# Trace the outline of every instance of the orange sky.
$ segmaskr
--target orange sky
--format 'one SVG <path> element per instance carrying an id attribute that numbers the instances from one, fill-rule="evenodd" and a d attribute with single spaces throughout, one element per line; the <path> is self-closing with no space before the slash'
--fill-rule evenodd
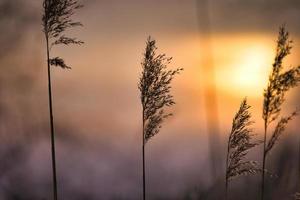
<path id="1" fill-rule="evenodd" d="M 83 46 L 71 48 L 59 48 L 53 49 L 53 56 L 62 56 L 73 69 L 69 71 L 63 71 L 59 69 L 53 69 L 53 85 L 55 97 L 55 105 L 58 121 L 68 119 L 68 123 L 75 124 L 85 123 L 90 129 L 87 134 L 98 135 L 99 131 L 111 120 L 115 120 L 123 126 L 121 129 L 129 133 L 139 129 L 140 121 L 140 107 L 137 83 L 141 68 L 140 64 L 145 46 L 145 40 L 149 34 L 157 40 L 158 51 L 173 57 L 172 67 L 181 67 L 185 68 L 184 72 L 174 80 L 173 91 L 177 104 L 173 108 L 176 115 L 165 126 L 164 131 L 166 135 L 171 135 L 172 129 L 181 130 L 190 129 L 195 130 L 188 133 L 205 135 L 204 88 L 210 78 L 206 73 L 204 64 L 209 52 L 206 47 L 211 46 L 211 52 L 215 67 L 215 73 L 220 120 L 223 134 L 229 133 L 231 120 L 241 101 L 246 95 L 253 106 L 254 117 L 260 127 L 260 122 L 262 95 L 273 60 L 278 28 L 285 21 L 294 41 L 294 48 L 291 55 L 285 64 L 288 66 L 300 63 L 299 57 L 300 47 L 299 27 L 295 21 L 297 14 L 298 5 L 290 5 L 272 4 L 272 9 L 265 8 L 265 3 L 259 0 L 249 1 L 247 6 L 236 1 L 225 2 L 217 0 L 211 1 L 208 7 L 200 0 L 200 8 L 196 7 L 196 1 L 162 1 L 158 7 L 156 2 L 130 0 L 125 2 L 116 0 L 110 1 L 100 1 L 90 0 L 85 2 L 85 8 L 78 12 L 76 16 L 85 26 L 70 32 L 70 36 L 76 36 L 85 41 Z M 32 25 L 29 30 L 24 31 L 22 45 L 18 52 L 26 52 L 14 59 L 15 54 L 11 54 L 5 58 L 3 62 L 21 67 L 24 62 L 40 70 L 36 73 L 34 71 L 24 70 L 27 74 L 39 74 L 36 95 L 40 95 L 46 104 L 45 84 L 46 68 L 41 67 L 45 58 L 44 41 L 40 25 L 40 4 L 32 0 L 32 7 L 26 9 L 19 18 Z M 13 17 L 5 21 L 8 30 L 15 34 Z M 212 31 L 208 34 L 206 25 L 209 16 Z M 30 55 L 33 43 L 37 52 L 35 58 Z M 277 9 L 281 9 L 282 15 L 275 15 Z M 291 99 L 288 105 L 295 105 L 295 101 Z M 43 109 L 46 118 L 47 109 Z M 31 13 L 30 8 L 36 11 Z M 212 38 L 210 43 L 208 37 Z M 127 121 L 128 116 L 131 120 Z M 32 15 L 36 17 L 27 17 Z"/>
<path id="2" fill-rule="evenodd" d="M 53 68 L 53 85 L 55 124 L 59 135 L 65 132 L 82 136 L 89 141 L 81 143 L 84 149 L 84 144 L 88 146 L 88 152 L 95 151 L 96 147 L 110 147 L 118 155 L 139 161 L 141 122 L 141 108 L 137 84 L 141 69 L 140 63 L 145 46 L 146 38 L 150 35 L 157 40 L 158 52 L 174 57 L 170 67 L 183 67 L 184 71 L 174 79 L 172 91 L 177 104 L 172 108 L 174 116 L 167 120 L 159 134 L 153 138 L 149 152 L 149 160 L 154 159 L 153 165 L 165 166 L 166 171 L 176 174 L 178 169 L 184 171 L 194 177 L 194 172 L 199 174 L 199 168 L 208 158 L 208 148 L 204 96 L 205 88 L 211 77 L 207 76 L 206 69 L 212 66 L 203 64 L 211 53 L 214 63 L 220 126 L 223 139 L 229 135 L 232 119 L 242 99 L 247 96 L 253 112 L 255 132 L 259 134 L 262 126 L 261 112 L 263 88 L 265 88 L 273 60 L 278 28 L 285 22 L 294 42 L 292 54 L 285 63 L 286 68 L 300 64 L 300 31 L 299 20 L 300 1 L 286 0 L 288 1 L 274 0 L 272 5 L 260 0 L 212 0 L 209 7 L 204 6 L 204 0 L 200 0 L 200 8 L 196 7 L 196 1 L 166 0 L 162 1 L 154 0 L 84 0 L 85 7 L 76 16 L 85 26 L 68 33 L 83 40 L 85 44 L 78 47 L 66 47 L 53 49 L 52 56 L 61 56 L 73 69 L 69 71 Z M 45 43 L 41 30 L 41 1 L 29 0 L 27 5 L 22 1 L 9 1 L 17 2 L 15 6 L 23 5 L 18 12 L 8 7 L 0 11 L 0 23 L 5 29 L 0 36 L 1 40 L 0 59 L 1 70 L 0 76 L 2 96 L 0 100 L 7 113 L 2 130 L 23 133 L 25 123 L 32 130 L 39 130 L 40 126 L 48 124 L 48 107 L 46 73 Z M 299 89 L 294 91 L 287 97 L 286 112 L 293 110 L 299 103 Z M 179 183 L 179 179 L 167 179 L 156 185 L 158 189 L 167 182 Z M 292 122 L 288 130 L 295 130 L 298 119 Z M 211 32 L 206 29 L 207 16 L 211 24 Z M 114 160 L 108 157 L 105 163 L 109 166 Z M 101 178 L 110 173 L 100 172 Z M 101 167 L 103 162 L 101 159 L 98 163 Z M 98 148 L 97 153 L 93 152 L 98 159 Z M 170 170 L 169 163 L 173 164 Z M 186 178 L 183 172 L 182 179 Z M 207 49 L 211 46 L 211 52 Z"/>

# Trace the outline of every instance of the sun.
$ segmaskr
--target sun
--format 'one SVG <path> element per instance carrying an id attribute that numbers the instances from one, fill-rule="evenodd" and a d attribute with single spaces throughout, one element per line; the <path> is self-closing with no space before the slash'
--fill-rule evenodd
<path id="1" fill-rule="evenodd" d="M 217 82 L 219 89 L 231 94 L 242 96 L 260 97 L 263 89 L 266 85 L 269 71 L 271 67 L 273 55 L 273 46 L 265 42 L 259 41 L 261 42 L 248 41 L 245 39 L 235 41 L 238 43 L 231 43 L 229 46 L 225 43 L 223 47 L 218 47 L 221 49 L 217 49 L 216 60 L 217 65 L 216 70 L 217 78 Z"/>
<path id="2" fill-rule="evenodd" d="M 235 87 L 241 87 L 241 89 L 254 90 L 265 86 L 266 81 L 268 77 L 269 66 L 271 65 L 270 60 L 270 55 L 268 47 L 260 46 L 254 46 L 249 48 L 245 49 L 238 53 L 236 63 L 233 63 L 233 82 Z"/>

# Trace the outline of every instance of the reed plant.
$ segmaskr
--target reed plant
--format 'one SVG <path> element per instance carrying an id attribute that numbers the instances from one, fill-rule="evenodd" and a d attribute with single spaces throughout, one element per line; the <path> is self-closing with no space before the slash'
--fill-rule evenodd
<path id="1" fill-rule="evenodd" d="M 263 150 L 263 154 L 261 186 L 261 200 L 264 200 L 265 185 L 266 159 L 270 152 L 278 142 L 280 137 L 282 136 L 287 125 L 298 113 L 298 110 L 293 111 L 292 113 L 287 116 L 281 117 L 279 118 L 282 108 L 282 106 L 285 101 L 286 94 L 290 89 L 295 87 L 299 85 L 300 79 L 300 66 L 292 67 L 288 70 L 284 71 L 283 61 L 291 52 L 293 42 L 289 38 L 289 34 L 284 26 L 280 26 L 279 33 L 277 41 L 276 53 L 271 73 L 269 77 L 267 88 L 264 90 L 263 97 L 263 112 L 262 116 L 264 121 L 264 129 Z M 269 140 L 267 141 L 268 128 L 271 123 L 277 121 L 275 127 Z"/>
<path id="2" fill-rule="evenodd" d="M 157 47 L 156 46 L 156 41 L 150 37 L 148 37 L 142 63 L 142 72 L 139 81 L 138 88 L 140 92 L 140 98 L 142 106 L 142 151 L 143 173 L 143 200 L 147 199 L 146 198 L 146 186 L 145 163 L 145 146 L 148 141 L 160 132 L 163 122 L 169 117 L 173 114 L 165 109 L 175 104 L 173 96 L 171 94 L 171 83 L 175 75 L 180 73 L 184 69 L 178 68 L 174 70 L 168 68 L 168 66 L 171 62 L 172 58 L 168 57 L 164 54 L 156 54 Z"/>
<path id="3" fill-rule="evenodd" d="M 54 46 L 60 45 L 83 44 L 83 42 L 74 38 L 65 35 L 64 33 L 71 28 L 83 25 L 79 22 L 73 21 L 72 16 L 76 13 L 74 12 L 84 6 L 76 0 L 43 0 L 43 10 L 44 8 L 42 19 L 43 30 L 45 37 L 46 42 L 47 62 L 48 87 L 49 105 L 50 124 L 51 136 L 51 151 L 52 163 L 53 185 L 53 196 L 54 200 L 58 200 L 57 189 L 56 158 L 55 141 L 54 119 L 53 110 L 53 101 L 51 79 L 51 66 L 55 66 L 64 69 L 72 69 L 65 62 L 62 58 L 58 57 L 50 57 L 50 53 Z"/>
<path id="4" fill-rule="evenodd" d="M 251 106 L 247 105 L 247 99 L 245 98 L 242 102 L 238 111 L 233 119 L 231 132 L 229 136 L 228 143 L 226 163 L 226 174 L 225 183 L 226 195 L 226 199 L 228 199 L 228 185 L 231 180 L 242 175 L 257 174 L 260 170 L 258 166 L 257 161 L 252 161 L 247 159 L 247 155 L 251 149 L 260 144 L 260 142 L 253 140 L 254 134 L 252 134 L 252 130 L 250 126 L 254 123 L 251 119 L 251 114 L 249 110 Z"/>

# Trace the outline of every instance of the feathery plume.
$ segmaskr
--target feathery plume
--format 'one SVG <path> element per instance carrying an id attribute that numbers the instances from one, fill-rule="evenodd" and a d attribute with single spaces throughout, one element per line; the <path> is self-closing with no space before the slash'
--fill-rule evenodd
<path id="1" fill-rule="evenodd" d="M 172 115 L 172 114 L 165 111 L 165 108 L 171 106 L 175 104 L 173 97 L 170 93 L 171 86 L 170 85 L 175 75 L 180 73 L 184 69 L 180 68 L 173 70 L 168 70 L 167 67 L 171 62 L 172 58 L 168 57 L 164 54 L 156 55 L 156 41 L 151 39 L 150 36 L 147 41 L 146 50 L 145 49 L 144 59 L 142 63 L 143 71 L 139 83 L 138 87 L 141 93 L 141 101 L 143 109 L 144 133 L 144 138 L 145 142 L 146 142 L 158 133 L 165 119 Z"/>
<path id="2" fill-rule="evenodd" d="M 184 69 L 180 68 L 174 70 L 170 70 L 167 68 L 170 63 L 172 59 L 163 54 L 156 55 L 156 41 L 149 36 L 146 43 L 146 50 L 145 48 L 144 58 L 141 64 L 142 66 L 142 73 L 139 82 L 138 87 L 140 91 L 140 97 L 142 105 L 142 118 L 143 122 L 142 141 L 142 148 L 143 170 L 143 199 L 145 200 L 146 196 L 145 173 L 145 144 L 153 137 L 158 134 L 160 130 L 165 119 L 173 114 L 165 111 L 165 108 L 171 106 L 175 104 L 173 97 L 170 93 L 171 91 L 171 83 L 175 75 L 180 73 Z"/>
<path id="3" fill-rule="evenodd" d="M 50 66 L 54 66 L 60 67 L 63 69 L 71 69 L 65 62 L 62 58 L 58 57 L 50 58 L 50 52 L 53 46 L 57 45 L 61 45 L 78 44 L 78 45 L 83 44 L 83 42 L 74 38 L 69 37 L 62 34 L 69 29 L 78 26 L 82 26 L 81 22 L 74 22 L 71 17 L 74 15 L 75 11 L 83 7 L 77 0 L 43 0 L 43 4 L 44 12 L 42 17 L 43 31 L 45 35 L 46 43 L 47 56 L 48 78 L 49 107 L 50 122 L 51 136 L 51 149 L 52 163 L 53 185 L 53 196 L 54 200 L 58 200 L 57 189 L 56 164 L 55 147 L 54 119 L 53 113 L 52 98 L 51 72 Z"/>
<path id="4" fill-rule="evenodd" d="M 270 74 L 267 89 L 265 89 L 263 96 L 264 96 L 263 109 L 263 118 L 267 125 L 278 118 L 281 110 L 281 106 L 285 99 L 285 95 L 288 90 L 298 85 L 300 81 L 300 66 L 291 68 L 291 69 L 285 72 L 282 72 L 283 68 L 282 64 L 285 57 L 290 54 L 292 47 L 292 40 L 289 40 L 289 33 L 285 30 L 285 26 L 281 26 L 279 32 L 277 43 L 276 54 L 272 69 L 272 73 Z"/>
<path id="5" fill-rule="evenodd" d="M 283 133 L 289 121 L 296 115 L 297 115 L 297 111 L 293 112 L 290 116 L 281 118 L 277 124 L 275 129 L 269 142 L 267 142 L 267 135 L 268 125 L 273 122 L 277 120 L 279 116 L 281 111 L 281 107 L 285 100 L 285 95 L 290 89 L 295 87 L 299 85 L 300 79 L 300 66 L 294 67 L 284 72 L 283 71 L 283 59 L 291 53 L 292 45 L 293 41 L 289 39 L 289 33 L 286 31 L 285 26 L 281 26 L 279 30 L 279 34 L 278 38 L 277 43 L 276 53 L 274 62 L 272 66 L 272 71 L 269 77 L 268 85 L 263 94 L 263 112 L 262 117 L 264 121 L 263 159 L 262 171 L 261 194 L 261 200 L 265 199 L 264 198 L 264 183 L 266 159 L 268 153 L 274 146 L 277 142 L 279 138 Z"/>
<path id="6" fill-rule="evenodd" d="M 298 116 L 298 110 L 296 110 L 288 116 L 286 117 L 282 117 L 277 124 L 273 133 L 266 147 L 265 154 L 269 154 L 268 153 L 274 146 L 279 140 L 281 135 L 282 135 L 289 121 L 293 119 L 297 114 Z"/>
<path id="7" fill-rule="evenodd" d="M 247 103 L 246 97 L 242 102 L 239 109 L 234 118 L 232 124 L 232 128 L 231 132 L 229 136 L 227 153 L 226 170 L 226 198 L 227 196 L 228 186 L 228 182 L 232 179 L 241 175 L 255 174 L 260 171 L 257 165 L 257 161 L 251 161 L 246 159 L 248 152 L 254 147 L 261 143 L 258 141 L 252 141 L 253 136 L 250 126 L 254 123 L 251 119 L 251 114 L 249 111 L 250 107 Z"/>
<path id="8" fill-rule="evenodd" d="M 80 45 L 84 43 L 83 42 L 74 38 L 69 37 L 63 34 L 65 31 L 73 27 L 82 26 L 80 22 L 73 21 L 71 17 L 76 13 L 74 12 L 84 6 L 76 0 L 44 0 L 43 4 L 44 12 L 42 19 L 43 25 L 43 31 L 46 36 L 47 43 L 51 43 L 49 50 L 54 46 L 63 44 L 64 45 L 76 44 Z M 65 63 L 63 59 L 59 58 L 59 62 L 54 62 L 57 58 L 50 59 L 50 65 L 58 66 L 64 69 L 70 69 L 70 67 L 66 67 Z M 58 65 L 55 63 L 63 63 L 62 65 Z M 49 41 L 52 40 L 52 42 Z"/>
<path id="9" fill-rule="evenodd" d="M 54 66 L 58 66 L 62 68 L 63 69 L 71 69 L 71 67 L 67 66 L 64 61 L 64 60 L 58 57 L 54 57 L 56 58 L 50 59 L 49 63 L 50 61 L 50 65 Z"/>

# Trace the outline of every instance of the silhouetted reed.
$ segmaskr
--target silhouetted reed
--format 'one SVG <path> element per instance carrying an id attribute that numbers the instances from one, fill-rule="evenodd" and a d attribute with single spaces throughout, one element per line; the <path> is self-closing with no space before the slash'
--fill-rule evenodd
<path id="1" fill-rule="evenodd" d="M 55 142 L 54 121 L 52 103 L 51 75 L 51 66 L 57 66 L 63 69 L 70 69 L 69 65 L 66 65 L 63 59 L 58 57 L 50 58 L 50 51 L 54 45 L 59 45 L 82 44 L 83 42 L 75 38 L 71 38 L 63 34 L 68 29 L 78 26 L 82 26 L 81 22 L 74 22 L 71 18 L 75 12 L 77 10 L 83 7 L 77 0 L 44 0 L 43 5 L 44 11 L 42 19 L 43 25 L 43 31 L 45 35 L 46 43 L 47 56 L 48 78 L 49 107 L 50 120 L 51 136 L 51 147 L 52 159 L 53 181 L 53 191 L 54 199 L 57 200 L 57 184 L 56 169 L 55 146 Z"/>
<path id="2" fill-rule="evenodd" d="M 172 115 L 172 113 L 166 111 L 165 108 L 171 106 L 175 104 L 173 97 L 170 93 L 171 87 L 171 83 L 175 75 L 180 73 L 184 69 L 180 68 L 174 70 L 170 70 L 167 68 L 173 58 L 168 57 L 164 54 L 160 54 L 156 55 L 156 41 L 149 36 L 146 43 L 146 47 L 143 60 L 141 64 L 142 66 L 142 73 L 139 82 L 138 87 L 140 91 L 140 97 L 142 105 L 142 119 L 143 123 L 142 140 L 142 149 L 143 171 L 143 199 L 146 200 L 146 189 L 145 166 L 145 144 L 153 137 L 158 134 L 160 130 L 165 119 Z"/>
<path id="3" fill-rule="evenodd" d="M 264 200 L 264 183 L 266 167 L 266 157 L 270 151 L 278 141 L 279 138 L 283 133 L 288 122 L 296 115 L 297 115 L 297 111 L 295 111 L 287 117 L 282 117 L 278 122 L 269 141 L 267 143 L 267 136 L 268 126 L 273 122 L 277 120 L 280 114 L 282 104 L 284 103 L 285 99 L 286 92 L 292 88 L 297 86 L 300 80 L 300 66 L 291 68 L 287 71 L 283 72 L 283 65 L 282 65 L 284 58 L 290 54 L 292 47 L 292 40 L 289 39 L 289 34 L 286 30 L 284 25 L 279 30 L 279 34 L 277 42 L 276 54 L 274 62 L 272 67 L 272 71 L 269 78 L 267 89 L 264 90 L 263 111 L 264 126 L 263 155 L 262 175 L 261 186 L 261 199 Z"/>
<path id="4" fill-rule="evenodd" d="M 254 123 L 251 119 L 251 114 L 249 111 L 250 106 L 247 103 L 246 97 L 242 102 L 238 111 L 233 119 L 231 132 L 229 136 L 228 143 L 227 155 L 226 164 L 226 179 L 225 183 L 226 189 L 226 200 L 228 197 L 228 184 L 230 180 L 239 176 L 244 175 L 255 174 L 260 171 L 257 165 L 257 161 L 251 161 L 246 159 L 248 152 L 254 147 L 261 143 L 257 141 L 252 141 L 253 136 L 250 126 Z"/>

